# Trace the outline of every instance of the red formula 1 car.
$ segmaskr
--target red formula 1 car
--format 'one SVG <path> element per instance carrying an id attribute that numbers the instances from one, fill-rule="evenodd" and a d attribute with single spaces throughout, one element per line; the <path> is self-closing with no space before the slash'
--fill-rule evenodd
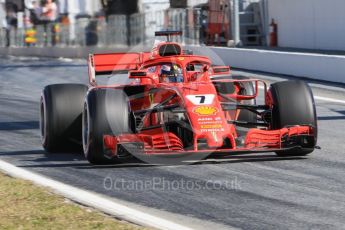
<path id="1" fill-rule="evenodd" d="M 74 84 L 60 84 L 46 86 L 42 93 L 40 107 L 40 124 L 43 148 L 48 152 L 65 151 L 83 145 L 84 153 L 89 162 L 97 164 L 110 162 L 115 159 L 135 156 L 199 154 L 207 153 L 226 155 L 237 153 L 264 152 L 275 152 L 281 156 L 299 156 L 311 153 L 316 146 L 317 136 L 317 123 L 315 105 L 311 90 L 307 84 L 301 81 L 287 81 L 271 84 L 269 90 L 262 80 L 231 76 L 229 66 L 214 66 L 208 57 L 193 55 L 183 49 L 178 43 L 169 41 L 156 44 L 151 52 L 98 54 L 90 55 L 88 64 L 89 68 L 89 86 Z M 170 37 L 181 32 L 166 31 L 168 32 L 155 32 L 157 36 L 165 36 Z M 263 103 L 257 104 L 258 95 L 263 89 Z"/>

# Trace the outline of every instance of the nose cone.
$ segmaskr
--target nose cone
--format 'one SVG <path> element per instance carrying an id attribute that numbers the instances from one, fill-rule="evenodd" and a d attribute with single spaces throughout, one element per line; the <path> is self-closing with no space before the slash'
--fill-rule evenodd
<path id="1" fill-rule="evenodd" d="M 209 137 L 207 139 L 207 143 L 209 147 L 214 148 L 218 148 L 222 146 L 223 146 L 223 135 L 218 133 L 214 131 L 211 131 Z"/>

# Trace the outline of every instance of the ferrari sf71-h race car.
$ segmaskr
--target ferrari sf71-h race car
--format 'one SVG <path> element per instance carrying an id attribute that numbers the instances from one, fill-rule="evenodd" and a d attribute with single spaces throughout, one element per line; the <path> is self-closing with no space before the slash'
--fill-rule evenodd
<path id="1" fill-rule="evenodd" d="M 188 51 L 183 50 L 180 44 L 170 40 L 171 36 L 182 34 L 177 31 L 156 32 L 156 36 L 167 36 L 169 40 L 155 44 L 151 52 L 93 54 L 88 57 L 89 86 L 77 84 L 64 84 L 48 85 L 43 90 L 40 102 L 40 125 L 43 147 L 47 152 L 70 151 L 82 144 L 85 156 L 90 163 L 97 164 L 108 163 L 117 159 L 137 156 L 195 154 L 209 153 L 219 155 L 230 155 L 235 153 L 274 152 L 280 156 L 301 156 L 309 154 L 316 148 L 317 136 L 317 122 L 315 106 L 312 92 L 308 85 L 302 81 L 287 81 L 271 84 L 269 89 L 264 81 L 230 74 L 230 66 L 214 66 L 208 57 L 195 55 Z M 263 103 L 256 104 L 260 90 L 263 89 Z M 116 81 L 125 77 L 121 84 Z"/>

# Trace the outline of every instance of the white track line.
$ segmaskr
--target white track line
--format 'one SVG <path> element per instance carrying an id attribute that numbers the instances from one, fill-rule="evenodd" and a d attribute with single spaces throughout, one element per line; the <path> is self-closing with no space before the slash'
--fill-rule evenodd
<path id="1" fill-rule="evenodd" d="M 186 227 L 162 218 L 148 214 L 115 202 L 115 201 L 106 198 L 91 192 L 87 191 L 56 181 L 21 168 L 15 166 L 4 161 L 0 160 L 0 170 L 11 176 L 31 181 L 35 184 L 50 188 L 51 189 L 65 197 L 82 204 L 91 207 L 95 208 L 109 214 L 113 215 L 121 219 L 144 226 L 151 227 L 159 229 L 176 230 L 176 229 L 183 230 L 190 230 L 191 228 Z"/>
<path id="2" fill-rule="evenodd" d="M 324 101 L 332 102 L 336 103 L 345 104 L 345 100 L 336 99 L 327 97 L 318 96 L 314 96 L 314 99 Z M 259 89 L 264 89 L 264 87 L 263 86 L 259 86 Z"/>
<path id="3" fill-rule="evenodd" d="M 338 103 L 345 104 L 345 101 L 343 100 L 336 99 L 325 97 L 319 96 L 315 96 L 313 97 L 317 100 L 320 100 L 325 101 Z"/>

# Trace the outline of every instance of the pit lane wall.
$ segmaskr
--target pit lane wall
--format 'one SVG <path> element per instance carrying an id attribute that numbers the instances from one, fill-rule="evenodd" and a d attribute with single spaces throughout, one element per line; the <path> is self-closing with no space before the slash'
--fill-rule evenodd
<path id="1" fill-rule="evenodd" d="M 68 58 L 79 58 L 86 59 L 90 53 L 108 53 L 113 51 L 116 52 L 127 52 L 129 49 L 125 46 L 120 46 L 118 47 L 22 47 L 18 48 L 12 47 L 8 48 L 4 47 L 0 47 L 0 55 L 5 56 L 27 56 L 40 57 L 61 58 L 59 57 Z"/>
<path id="2" fill-rule="evenodd" d="M 340 83 L 345 83 L 345 56 L 317 54 L 311 53 L 285 52 L 252 49 L 230 48 L 221 48 L 215 47 L 211 49 L 215 60 L 217 56 L 221 58 L 225 65 L 229 65 L 233 67 L 250 70 L 259 71 L 277 74 L 281 74 L 318 80 Z"/>
<path id="3" fill-rule="evenodd" d="M 193 46 L 187 48 L 193 50 L 195 54 L 199 54 L 209 56 L 216 64 L 223 64 L 242 69 L 294 76 L 338 83 L 345 83 L 345 56 L 304 53 L 290 52 L 283 52 L 264 50 L 235 48 L 213 47 L 199 47 Z M 77 47 L 73 48 L 69 47 L 64 48 L 60 47 L 42 47 L 40 48 L 32 47 L 26 48 L 0 48 L 0 55 L 26 56 L 49 57 L 82 58 L 87 58 L 89 53 L 114 52 L 125 52 L 129 50 L 128 47 L 90 48 L 82 47 Z"/>

